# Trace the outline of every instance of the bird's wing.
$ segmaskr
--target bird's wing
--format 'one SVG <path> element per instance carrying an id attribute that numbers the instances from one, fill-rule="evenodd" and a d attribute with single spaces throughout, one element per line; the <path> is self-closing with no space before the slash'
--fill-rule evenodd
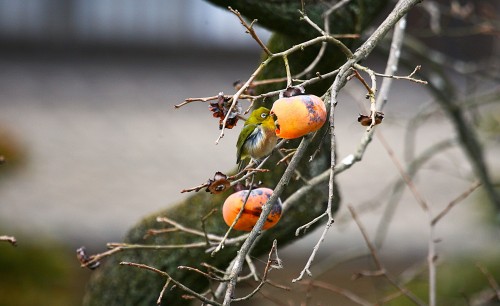
<path id="1" fill-rule="evenodd" d="M 244 146 L 244 143 L 250 138 L 257 134 L 259 130 L 258 129 L 259 124 L 251 124 L 244 126 L 244 127 L 240 133 L 237 143 L 237 162 L 235 163 L 239 164 L 241 160 L 242 155 Z M 242 144 L 239 147 L 238 144 Z"/>

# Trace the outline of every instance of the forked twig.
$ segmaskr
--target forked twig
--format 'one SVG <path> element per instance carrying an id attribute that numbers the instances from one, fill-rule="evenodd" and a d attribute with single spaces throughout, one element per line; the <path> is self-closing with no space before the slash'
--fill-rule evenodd
<path id="1" fill-rule="evenodd" d="M 120 262 L 120 265 L 130 266 L 138 268 L 152 271 L 165 277 L 173 283 L 182 290 L 183 290 L 205 303 L 218 306 L 223 305 L 218 302 L 211 300 L 191 289 L 180 282 L 171 277 L 168 273 L 147 265 L 143 264 L 128 262 Z"/>
<path id="2" fill-rule="evenodd" d="M 333 219 L 329 219 L 326 224 L 321 235 L 313 249 L 306 264 L 300 273 L 298 277 L 292 280 L 292 282 L 296 282 L 302 280 L 302 279 L 306 273 L 308 276 L 312 276 L 312 274 L 310 270 L 312 263 L 313 262 L 321 244 L 324 240 L 329 229 L 330 229 L 331 225 L 333 225 L 334 221 Z"/>
<path id="3" fill-rule="evenodd" d="M 158 298 L 156 303 L 158 304 L 156 305 L 161 305 L 161 301 L 165 292 L 169 285 L 171 280 L 172 279 L 168 278 L 161 290 Z"/>
<path id="4" fill-rule="evenodd" d="M 215 96 L 202 97 L 192 98 L 186 98 L 182 103 L 174 105 L 174 108 L 179 108 L 187 104 L 194 102 L 206 102 L 216 100 L 220 98 L 220 94 Z M 241 96 L 240 94 L 240 98 L 249 100 L 253 101 L 256 97 L 251 95 L 246 95 L 242 94 Z M 223 95 L 224 99 L 229 99 L 233 96 L 227 95 Z"/>
<path id="5" fill-rule="evenodd" d="M 238 10 L 236 10 L 229 6 L 228 9 L 234 14 L 238 17 L 242 25 L 247 29 L 247 33 L 249 33 L 259 45 L 269 56 L 273 54 L 272 53 L 262 41 L 258 36 L 253 28 L 254 23 L 258 21 L 257 19 L 254 19 L 250 25 L 247 24 Z"/>
<path id="6" fill-rule="evenodd" d="M 240 298 L 233 298 L 232 301 L 237 302 L 247 300 L 249 299 L 257 293 L 268 281 L 267 279 L 269 271 L 274 267 L 280 267 L 281 263 L 280 264 L 280 260 L 277 256 L 277 242 L 278 241 L 274 240 L 270 251 L 268 257 L 262 278 L 259 284 L 252 292 L 245 296 Z M 276 259 L 272 259 L 273 254 L 276 254 Z M 279 266 L 278 266 L 274 263 L 278 263 Z"/>
<path id="7" fill-rule="evenodd" d="M 470 188 L 458 196 L 458 197 L 451 201 L 449 203 L 446 207 L 431 220 L 431 225 L 433 226 L 441 220 L 454 206 L 467 197 L 474 191 L 483 184 L 479 181 L 473 184 L 472 184 Z"/>
<path id="8" fill-rule="evenodd" d="M 421 69 L 421 65 L 417 65 L 413 71 L 407 76 L 397 76 L 389 74 L 383 74 L 375 72 L 373 73 L 377 76 L 388 78 L 390 78 L 400 80 L 406 80 L 417 83 L 425 85 L 429 84 L 428 83 L 428 82 L 424 80 L 414 78 L 413 76 Z"/>

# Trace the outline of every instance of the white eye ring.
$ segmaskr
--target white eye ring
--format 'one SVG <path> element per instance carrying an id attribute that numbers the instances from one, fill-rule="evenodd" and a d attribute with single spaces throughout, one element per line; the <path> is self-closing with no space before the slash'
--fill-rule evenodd
<path id="1" fill-rule="evenodd" d="M 265 118 L 269 115 L 266 113 L 262 113 L 261 116 L 261 118 Z"/>

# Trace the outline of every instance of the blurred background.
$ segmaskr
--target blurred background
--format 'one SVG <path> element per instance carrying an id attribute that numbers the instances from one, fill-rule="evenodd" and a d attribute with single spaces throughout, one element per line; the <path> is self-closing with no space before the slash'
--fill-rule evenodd
<path id="1" fill-rule="evenodd" d="M 0 305 L 31 305 L 40 300 L 49 300 L 51 305 L 79 305 L 90 270 L 81 270 L 75 256 L 75 248 L 85 245 L 90 253 L 103 252 L 106 242 L 120 241 L 128 229 L 143 216 L 173 204 L 186 196 L 180 190 L 200 184 L 219 170 L 225 171 L 235 166 L 235 143 L 239 128 L 228 131 L 218 146 L 214 143 L 219 134 L 218 121 L 213 119 L 204 103 L 193 103 L 179 109 L 172 107 L 189 97 L 213 96 L 220 92 L 234 93 L 233 82 L 247 79 L 255 69 L 261 50 L 244 30 L 235 15 L 200 0 L 24 0 L 0 0 L 0 154 L 7 160 L 0 168 L 0 235 L 15 235 L 19 245 L 15 248 L 0 242 Z M 482 254 L 488 263 L 498 257 L 500 243 L 492 206 L 479 190 L 457 206 L 438 227 L 440 256 Z M 361 216 L 369 229 L 377 229 L 383 210 L 380 197 L 399 176 L 381 143 L 375 139 L 361 164 L 338 177 L 345 202 L 360 207 L 370 206 Z M 452 148 L 428 162 L 418 181 L 419 190 L 438 212 L 470 186 L 474 174 L 460 148 Z M 414 259 L 426 259 L 428 232 L 425 216 L 409 192 L 405 192 L 390 228 L 383 254 L 402 265 Z M 394 83 L 384 123 L 379 129 L 398 156 L 403 156 L 407 122 L 433 99 L 422 85 L 401 81 Z M 365 131 L 356 121 L 357 113 L 366 111 L 365 90 L 358 84 L 349 84 L 343 93 L 336 117 L 340 159 L 353 152 Z M 366 250 L 358 230 L 343 206 L 312 271 L 317 273 L 332 265 L 332 261 Z M 454 134 L 452 126 L 438 109 L 418 130 L 416 151 L 421 152 L 431 145 Z M 498 128 L 500 114 L 498 104 L 490 109 L 489 121 L 494 129 L 477 130 L 485 146 L 486 163 L 496 179 L 500 170 Z M 318 237 L 318 232 L 280 252 L 294 278 L 300 271 Z M 383 71 L 385 57 L 374 55 L 367 62 L 374 70 Z M 266 30 L 258 29 L 259 34 L 265 41 L 270 35 Z M 489 89 L 498 87 L 498 82 L 480 84 Z M 455 81 L 464 86 L 468 84 L 466 79 L 455 76 Z M 412 70 L 402 68 L 401 76 Z M 495 53 L 499 46 L 489 44 Z"/>

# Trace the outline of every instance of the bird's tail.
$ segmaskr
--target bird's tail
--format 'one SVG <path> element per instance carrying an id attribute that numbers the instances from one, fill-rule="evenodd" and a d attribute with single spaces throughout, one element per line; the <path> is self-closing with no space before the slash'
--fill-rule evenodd
<path id="1" fill-rule="evenodd" d="M 244 160 L 240 160 L 238 164 L 237 173 L 241 172 L 245 167 L 245 163 Z"/>

